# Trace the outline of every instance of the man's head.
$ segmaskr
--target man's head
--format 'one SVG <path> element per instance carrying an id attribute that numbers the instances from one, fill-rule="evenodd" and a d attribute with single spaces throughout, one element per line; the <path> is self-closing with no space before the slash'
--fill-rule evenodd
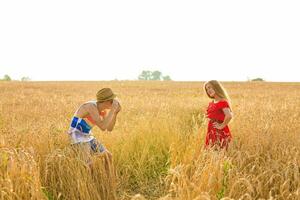
<path id="1" fill-rule="evenodd" d="M 97 92 L 96 97 L 97 99 L 97 103 L 101 103 L 107 105 L 104 107 L 111 107 L 111 106 L 113 102 L 113 100 L 116 96 L 112 91 L 110 88 L 103 88 Z"/>

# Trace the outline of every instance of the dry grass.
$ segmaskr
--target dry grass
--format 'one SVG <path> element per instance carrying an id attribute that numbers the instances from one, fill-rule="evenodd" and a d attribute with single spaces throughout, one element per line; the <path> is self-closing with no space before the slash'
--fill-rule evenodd
<path id="1" fill-rule="evenodd" d="M 206 151 L 202 149 L 206 130 L 205 109 L 209 101 L 202 89 L 203 83 L 191 82 L 115 82 L 0 82 L 0 199 L 112 199 L 112 191 L 116 190 L 118 199 L 158 199 L 162 200 L 239 199 L 300 199 L 300 83 L 224 83 L 231 97 L 235 116 L 230 125 L 234 139 L 228 152 Z M 106 175 L 103 165 L 103 156 L 93 156 L 93 169 L 87 165 L 86 156 L 75 152 L 69 145 L 66 133 L 72 115 L 77 107 L 83 102 L 94 98 L 96 91 L 103 87 L 111 87 L 118 95 L 124 107 L 112 134 L 95 129 L 93 134 L 113 153 L 117 179 L 113 181 Z"/>

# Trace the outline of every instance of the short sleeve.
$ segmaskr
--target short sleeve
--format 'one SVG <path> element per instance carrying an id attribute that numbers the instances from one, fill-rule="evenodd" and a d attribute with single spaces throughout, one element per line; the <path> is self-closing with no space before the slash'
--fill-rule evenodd
<path id="1" fill-rule="evenodd" d="M 218 104 L 219 109 L 222 109 L 227 108 L 231 109 L 228 102 L 226 101 L 220 101 Z"/>

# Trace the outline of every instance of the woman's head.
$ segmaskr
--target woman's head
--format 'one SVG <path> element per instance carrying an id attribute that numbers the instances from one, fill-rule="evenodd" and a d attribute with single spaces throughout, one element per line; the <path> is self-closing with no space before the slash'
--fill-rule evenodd
<path id="1" fill-rule="evenodd" d="M 226 91 L 222 85 L 221 84 L 221 83 L 215 80 L 210 80 L 204 84 L 204 88 L 208 97 L 213 98 L 213 99 L 217 97 L 228 100 L 228 101 L 230 100 L 228 95 Z"/>

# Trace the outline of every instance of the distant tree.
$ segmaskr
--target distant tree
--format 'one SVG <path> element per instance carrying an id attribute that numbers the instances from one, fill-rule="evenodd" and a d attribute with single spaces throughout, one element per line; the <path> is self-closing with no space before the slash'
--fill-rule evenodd
<path id="1" fill-rule="evenodd" d="M 139 80 L 151 80 L 152 72 L 150 71 L 142 71 L 142 72 L 138 77 Z"/>
<path id="2" fill-rule="evenodd" d="M 264 81 L 264 79 L 260 78 L 256 78 L 254 79 L 250 80 L 252 81 Z"/>
<path id="3" fill-rule="evenodd" d="M 142 73 L 138 76 L 138 80 L 160 80 L 158 81 L 163 80 L 171 80 L 171 77 L 167 75 L 168 76 L 163 76 L 162 72 L 155 70 L 157 71 L 142 71 Z"/>
<path id="4" fill-rule="evenodd" d="M 168 74 L 167 76 L 163 76 L 163 80 L 166 81 L 171 81 L 171 78 Z"/>
<path id="5" fill-rule="evenodd" d="M 22 76 L 21 81 L 29 81 L 32 80 L 28 77 L 23 77 Z"/>
<path id="6" fill-rule="evenodd" d="M 162 73 L 159 71 L 153 71 L 151 75 L 151 80 L 161 80 L 162 78 Z"/>
<path id="7" fill-rule="evenodd" d="M 10 76 L 6 74 L 5 76 L 4 74 L 3 80 L 6 81 L 11 81 L 11 80 Z"/>

